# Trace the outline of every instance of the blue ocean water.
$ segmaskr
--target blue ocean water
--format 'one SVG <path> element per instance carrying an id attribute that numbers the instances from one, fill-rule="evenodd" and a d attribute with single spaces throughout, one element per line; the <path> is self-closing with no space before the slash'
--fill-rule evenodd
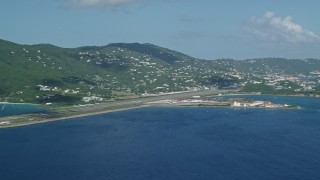
<path id="1" fill-rule="evenodd" d="M 33 104 L 20 104 L 2 103 L 4 104 L 0 104 L 0 117 L 16 115 L 24 114 L 37 113 L 46 112 L 48 111 L 39 105 Z"/>
<path id="2" fill-rule="evenodd" d="M 14 179 L 78 180 L 87 179 L 103 180 L 138 179 L 159 180 L 184 179 L 219 180 L 242 179 L 246 180 L 303 179 L 313 180 L 320 179 L 320 112 L 316 110 L 277 110 L 255 109 L 207 108 L 145 108 L 80 118 L 69 120 L 8 129 L 0 129 L 0 174 L 1 180 Z M 320 109 L 320 100 L 316 99 L 318 103 L 314 105 Z"/>

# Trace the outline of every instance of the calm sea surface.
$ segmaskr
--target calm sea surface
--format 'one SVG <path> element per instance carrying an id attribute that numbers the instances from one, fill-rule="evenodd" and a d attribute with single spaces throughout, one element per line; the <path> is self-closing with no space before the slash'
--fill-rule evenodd
<path id="1" fill-rule="evenodd" d="M 146 108 L 112 113 L 69 120 L 9 129 L 0 129 L 0 180 L 14 179 L 79 180 L 85 179 L 96 180 L 139 180 L 143 179 L 150 180 L 157 179 L 166 180 L 175 179 L 228 180 L 232 179 L 255 180 L 273 180 L 277 179 L 286 180 L 301 179 L 316 180 L 320 179 L 320 99 L 313 98 L 281 97 L 265 96 L 264 99 L 275 98 L 280 102 L 290 104 L 294 102 L 307 109 L 301 110 L 280 110 L 213 108 Z"/>
<path id="2" fill-rule="evenodd" d="M 39 105 L 33 104 L 17 104 L 3 103 L 5 104 L 0 104 L 0 117 L 16 115 L 24 114 L 37 113 L 45 112 L 48 110 L 46 110 Z"/>

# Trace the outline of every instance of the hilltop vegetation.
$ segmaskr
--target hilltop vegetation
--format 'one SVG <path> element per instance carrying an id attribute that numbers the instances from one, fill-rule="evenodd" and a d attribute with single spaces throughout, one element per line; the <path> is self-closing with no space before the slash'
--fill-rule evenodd
<path id="1" fill-rule="evenodd" d="M 128 44 L 122 43 L 110 44 L 106 46 L 90 46 L 75 48 L 62 48 L 47 44 L 31 45 L 21 45 L 0 39 L 0 101 L 45 103 L 49 102 L 70 103 L 80 103 L 86 96 L 88 102 L 101 101 L 133 96 L 144 93 L 154 93 L 201 89 L 217 87 L 226 88 L 242 86 L 252 91 L 256 88 L 253 84 L 267 84 L 280 77 L 284 80 L 294 77 L 309 77 L 310 73 L 320 71 L 320 61 L 313 59 L 306 60 L 273 58 L 244 60 L 244 61 L 225 59 L 211 61 L 197 59 L 175 51 L 149 44 L 132 43 Z M 315 92 L 318 92 L 319 76 L 314 74 L 312 81 Z M 301 86 L 293 86 L 288 89 L 294 87 L 302 91 Z M 276 90 L 277 82 L 272 88 Z"/>

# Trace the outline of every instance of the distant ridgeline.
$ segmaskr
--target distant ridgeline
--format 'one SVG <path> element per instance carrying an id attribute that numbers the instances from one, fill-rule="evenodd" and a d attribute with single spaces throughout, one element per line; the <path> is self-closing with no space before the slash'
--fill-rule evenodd
<path id="1" fill-rule="evenodd" d="M 110 44 L 106 46 L 90 46 L 75 48 L 62 48 L 47 44 L 31 45 L 22 45 L 6 41 L 0 39 L 0 101 L 47 103 L 64 103 L 71 104 L 83 102 L 83 98 L 88 102 L 102 101 L 133 96 L 144 93 L 155 93 L 214 88 L 242 88 L 246 91 L 283 94 L 288 93 L 308 93 L 315 94 L 319 93 L 320 60 L 310 59 L 305 60 L 273 58 L 242 60 L 221 59 L 217 60 L 205 60 L 197 59 L 175 51 L 149 44 L 132 43 L 128 44 L 122 43 Z"/>

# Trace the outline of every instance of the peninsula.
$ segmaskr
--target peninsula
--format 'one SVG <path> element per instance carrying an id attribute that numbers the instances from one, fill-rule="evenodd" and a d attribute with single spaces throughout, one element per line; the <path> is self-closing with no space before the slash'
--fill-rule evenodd
<path id="1" fill-rule="evenodd" d="M 214 98 L 195 96 L 191 99 L 192 98 L 182 99 L 174 99 L 162 100 L 154 102 L 149 103 L 147 104 L 151 104 L 154 106 L 167 106 L 172 107 L 170 106 L 183 107 L 221 107 L 240 108 L 258 108 L 279 109 L 300 109 L 302 108 L 298 106 L 294 106 L 286 104 L 276 104 L 270 101 L 266 101 L 266 100 L 263 101 L 246 98 Z"/>
<path id="2" fill-rule="evenodd" d="M 113 102 L 101 103 L 82 105 L 69 106 L 53 108 L 46 113 L 29 114 L 14 116 L 4 117 L 0 118 L 0 128 L 5 128 L 22 126 L 35 124 L 69 119 L 93 115 L 101 114 L 118 111 L 144 107 L 152 106 L 151 102 L 155 102 L 163 100 L 172 99 L 172 100 L 176 99 L 191 98 L 195 96 L 199 96 L 203 97 L 211 95 L 215 95 L 223 93 L 230 93 L 235 91 L 229 90 L 210 89 L 212 90 L 193 91 L 187 92 L 170 93 L 153 96 L 142 96 L 139 98 L 128 99 L 124 100 L 120 100 Z"/>
<path id="3" fill-rule="evenodd" d="M 138 98 L 113 102 L 83 105 L 56 108 L 52 109 L 46 113 L 31 114 L 5 117 L 0 118 L 0 128 L 5 128 L 22 126 L 55 121 L 71 119 L 75 118 L 100 114 L 125 110 L 144 107 L 212 107 L 235 108 L 251 108 L 286 109 L 300 109 L 300 107 L 283 104 L 278 104 L 268 101 L 258 101 L 246 98 L 234 98 L 212 97 L 209 96 L 216 95 L 223 93 L 233 93 L 236 91 L 228 90 L 220 90 L 217 89 L 213 90 L 208 90 L 167 94 L 155 96 L 142 97 Z"/>

